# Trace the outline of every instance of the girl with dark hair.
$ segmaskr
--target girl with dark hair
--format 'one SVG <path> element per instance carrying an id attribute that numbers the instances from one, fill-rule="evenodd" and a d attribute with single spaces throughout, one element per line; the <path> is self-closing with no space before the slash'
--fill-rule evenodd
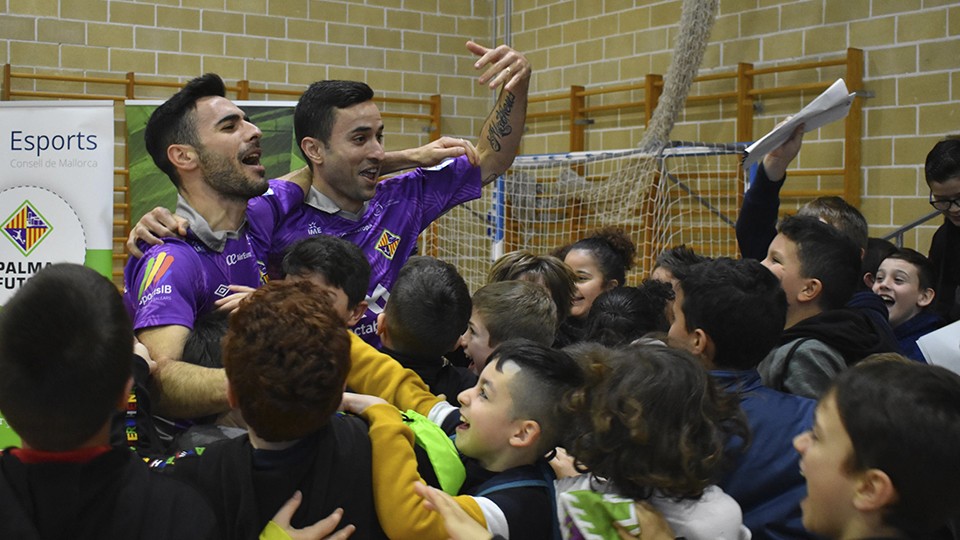
<path id="1" fill-rule="evenodd" d="M 565 262 L 573 271 L 577 278 L 576 286 L 577 290 L 572 302 L 570 314 L 565 324 L 561 325 L 558 337 L 558 344 L 565 345 L 575 343 L 581 339 L 585 322 L 595 299 L 602 293 L 625 284 L 627 271 L 633 267 L 637 247 L 621 228 L 608 227 L 597 231 L 585 238 L 555 251 L 554 255 Z"/>

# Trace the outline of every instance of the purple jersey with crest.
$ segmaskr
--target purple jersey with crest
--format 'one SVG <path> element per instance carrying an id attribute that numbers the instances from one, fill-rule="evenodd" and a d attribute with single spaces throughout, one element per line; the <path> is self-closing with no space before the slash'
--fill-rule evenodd
<path id="1" fill-rule="evenodd" d="M 232 293 L 226 288 L 232 284 L 258 287 L 266 280 L 265 267 L 254 252 L 249 235 L 244 233 L 226 238 L 221 252 L 211 249 L 189 231 L 186 238 L 165 238 L 163 244 L 143 249 L 145 255 L 139 259 L 131 257 L 124 270 L 124 302 L 133 320 L 135 330 L 154 326 L 178 325 L 193 329 L 196 318 L 215 309 L 214 302 Z"/>
<path id="2" fill-rule="evenodd" d="M 270 190 L 266 195 L 251 200 L 247 213 L 256 237 L 271 237 L 267 266 L 272 277 L 279 277 L 283 254 L 293 243 L 309 236 L 324 234 L 344 238 L 360 247 L 371 266 L 371 279 L 366 299 L 370 307 L 353 330 L 365 340 L 376 347 L 380 345 L 376 333 L 376 316 L 382 311 L 400 269 L 414 252 L 418 235 L 434 221 L 455 206 L 480 197 L 482 188 L 479 167 L 471 165 L 466 157 L 460 157 L 431 168 L 422 168 L 379 182 L 374 196 L 367 204 L 357 221 L 303 203 L 303 191 L 295 183 L 276 180 L 270 182 Z M 273 227 L 267 231 L 261 227 Z"/>

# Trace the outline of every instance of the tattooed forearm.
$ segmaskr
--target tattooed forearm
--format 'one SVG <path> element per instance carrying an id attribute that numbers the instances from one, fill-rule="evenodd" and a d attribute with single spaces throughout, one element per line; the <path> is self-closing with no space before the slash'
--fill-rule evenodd
<path id="1" fill-rule="evenodd" d="M 513 129 L 510 123 L 510 115 L 513 109 L 516 97 L 510 92 L 506 92 L 502 102 L 494 113 L 494 117 L 487 134 L 487 140 L 494 151 L 499 152 L 502 146 L 501 143 L 502 139 L 512 133 Z"/>

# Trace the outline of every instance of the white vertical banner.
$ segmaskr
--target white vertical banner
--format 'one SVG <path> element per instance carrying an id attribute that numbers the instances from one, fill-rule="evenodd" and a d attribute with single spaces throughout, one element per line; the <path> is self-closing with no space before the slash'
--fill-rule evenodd
<path id="1" fill-rule="evenodd" d="M 114 106 L 112 101 L 52 101 L 48 102 L 0 102 L 0 306 L 6 303 L 23 283 L 41 268 L 59 262 L 84 263 L 110 278 L 112 271 L 113 201 L 114 171 Z"/>

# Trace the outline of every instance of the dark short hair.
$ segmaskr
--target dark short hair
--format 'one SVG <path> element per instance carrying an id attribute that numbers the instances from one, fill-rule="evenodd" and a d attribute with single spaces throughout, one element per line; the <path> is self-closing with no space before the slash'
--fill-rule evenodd
<path id="1" fill-rule="evenodd" d="M 883 260 L 899 249 L 894 244 L 881 238 L 869 237 L 867 243 L 867 247 L 862 258 L 861 271 L 862 274 L 870 274 L 875 276 L 878 269 Z"/>
<path id="2" fill-rule="evenodd" d="M 925 178 L 928 185 L 934 183 L 941 183 L 951 179 L 960 177 L 960 139 L 949 139 L 938 142 L 927 155 L 925 163 Z"/>
<path id="3" fill-rule="evenodd" d="M 583 250 L 589 252 L 597 263 L 598 267 L 602 273 L 604 281 L 615 280 L 622 286 L 626 284 L 626 272 L 633 267 L 636 253 L 636 246 L 623 229 L 615 227 L 607 227 L 594 232 L 589 236 L 557 250 L 552 254 L 563 260 L 571 250 Z"/>
<path id="4" fill-rule="evenodd" d="M 661 267 L 668 271 L 677 279 L 681 278 L 689 267 L 695 264 L 708 260 L 707 257 L 697 254 L 693 249 L 683 245 L 678 245 L 663 251 L 657 256 L 656 261 L 655 268 Z"/>
<path id="5" fill-rule="evenodd" d="M 518 338 L 526 338 L 548 346 L 552 344 L 556 336 L 557 322 L 556 306 L 544 286 L 528 281 L 513 280 L 491 283 L 482 287 L 475 292 L 472 299 L 473 309 L 479 316 L 489 335 L 489 346 L 495 346 L 508 340 Z"/>
<path id="6" fill-rule="evenodd" d="M 824 196 L 816 198 L 800 208 L 797 215 L 810 216 L 821 219 L 838 230 L 861 249 L 866 249 L 868 245 L 868 224 L 861 212 L 839 196 Z"/>
<path id="7" fill-rule="evenodd" d="M 931 289 L 935 286 L 935 279 L 936 271 L 933 264 L 927 257 L 913 249 L 907 248 L 900 248 L 886 257 L 886 259 L 891 259 L 902 260 L 916 267 L 917 271 L 920 290 Z"/>
<path id="8" fill-rule="evenodd" d="M 747 425 L 736 396 L 722 391 L 710 377 L 700 362 L 687 352 L 657 345 L 640 345 L 617 349 L 608 349 L 597 344 L 582 343 L 566 349 L 584 365 L 586 380 L 583 390 L 571 394 L 566 406 L 571 411 L 576 423 L 566 442 L 579 463 L 587 467 L 593 475 L 610 481 L 621 495 L 636 500 L 648 499 L 656 493 L 675 498 L 699 498 L 724 466 L 724 451 L 727 440 L 735 434 L 749 440 Z"/>
<path id="9" fill-rule="evenodd" d="M 294 112 L 294 125 L 296 140 L 299 145 L 305 137 L 315 138 L 327 146 L 335 121 L 336 109 L 341 109 L 371 100 L 375 94 L 367 84 L 355 81 L 335 80 L 324 80 L 312 83 L 299 99 Z M 300 147 L 307 164 L 311 162 Z"/>
<path id="10" fill-rule="evenodd" d="M 777 277 L 758 261 L 752 259 L 734 260 L 727 257 L 692 265 L 678 283 L 684 298 L 681 308 L 688 333 L 700 327 L 714 343 L 716 353 L 713 362 L 717 368 L 742 370 L 755 368 L 778 343 L 786 322 L 787 299 Z"/>
<path id="11" fill-rule="evenodd" d="M 559 258 L 549 255 L 537 255 L 525 250 L 518 250 L 504 255 L 495 261 L 488 274 L 487 283 L 511 280 L 524 280 L 537 282 L 545 286 L 549 291 L 557 307 L 558 321 L 561 322 L 569 316 L 572 304 L 572 300 L 576 295 L 576 286 L 577 278 L 573 271 Z"/>
<path id="12" fill-rule="evenodd" d="M 229 313 L 221 310 L 215 310 L 198 316 L 194 322 L 193 328 L 188 335 L 183 347 L 182 360 L 206 367 L 217 368 L 223 368 L 222 355 L 222 339 L 227 330 Z"/>
<path id="13" fill-rule="evenodd" d="M 147 123 L 144 134 L 145 145 L 155 164 L 168 176 L 175 186 L 180 187 L 180 180 L 178 172 L 167 156 L 167 148 L 174 144 L 186 144 L 197 148 L 201 146 L 197 132 L 195 114 L 197 101 L 202 98 L 214 96 L 224 97 L 226 93 L 225 85 L 219 75 L 212 73 L 207 73 L 188 82 L 183 88 L 153 111 Z"/>
<path id="14" fill-rule="evenodd" d="M 343 290 L 347 297 L 350 310 L 365 298 L 369 285 L 371 272 L 370 265 L 363 252 L 358 246 L 342 238 L 326 235 L 318 235 L 302 239 L 291 245 L 287 250 L 282 261 L 282 273 L 284 277 L 289 276 L 308 277 L 312 275 L 320 275 L 332 286 Z"/>
<path id="15" fill-rule="evenodd" d="M 399 353 L 423 357 L 438 358 L 454 349 L 459 338 L 467 328 L 472 308 L 470 293 L 465 281 L 453 265 L 431 257 L 417 256 L 410 258 L 400 271 L 391 291 L 389 300 L 384 310 L 392 348 Z"/>
<path id="16" fill-rule="evenodd" d="M 960 376 L 942 367 L 909 362 L 875 361 L 861 363 L 839 374 L 830 393 L 835 397 L 840 417 L 853 445 L 853 454 L 848 465 L 851 470 L 880 469 L 889 476 L 897 492 L 896 501 L 883 511 L 883 521 L 913 538 L 934 532 L 950 518 L 960 513 L 960 462 L 957 458 L 957 450 L 960 446 Z"/>
<path id="17" fill-rule="evenodd" d="M 580 388 L 583 382 L 583 373 L 578 363 L 566 353 L 527 339 L 513 339 L 503 343 L 491 352 L 488 364 L 493 364 L 496 370 L 502 372 L 505 363 L 512 362 L 518 365 L 521 369 L 510 384 L 510 393 L 513 403 L 514 419 L 530 419 L 536 421 L 540 427 L 541 433 L 538 448 L 541 453 L 546 454 L 556 447 L 569 427 L 569 417 L 564 410 L 564 403 L 568 395 Z"/>
<path id="18" fill-rule="evenodd" d="M 270 282 L 250 295 L 232 314 L 224 341 L 224 367 L 244 419 L 257 435 L 268 441 L 287 441 L 304 437 L 326 425 L 341 401 L 345 380 L 350 368 L 350 339 L 342 321 L 318 286 L 307 280 L 290 281 L 278 280 Z"/>
<path id="19" fill-rule="evenodd" d="M 595 300 L 588 316 L 583 340 L 596 342 L 609 346 L 626 345 L 652 332 L 666 332 L 669 328 L 665 310 L 667 305 L 675 296 L 671 284 L 653 280 L 645 280 L 639 287 L 618 287 L 601 293 Z"/>
<path id="20" fill-rule="evenodd" d="M 107 422 L 116 410 L 131 374 L 133 334 L 132 325 L 116 287 L 107 279 L 90 268 L 74 264 L 62 263 L 45 267 L 28 280 L 6 304 L 0 313 L 0 408 L 13 429 L 33 448 L 46 451 L 65 451 L 75 449 L 95 435 Z"/>
<path id="21" fill-rule="evenodd" d="M 849 238 L 834 227 L 827 224 L 812 216 L 791 216 L 781 222 L 779 232 L 796 245 L 802 277 L 819 280 L 823 287 L 817 304 L 824 310 L 841 308 L 848 302 L 857 286 L 861 262 L 859 249 Z"/>

